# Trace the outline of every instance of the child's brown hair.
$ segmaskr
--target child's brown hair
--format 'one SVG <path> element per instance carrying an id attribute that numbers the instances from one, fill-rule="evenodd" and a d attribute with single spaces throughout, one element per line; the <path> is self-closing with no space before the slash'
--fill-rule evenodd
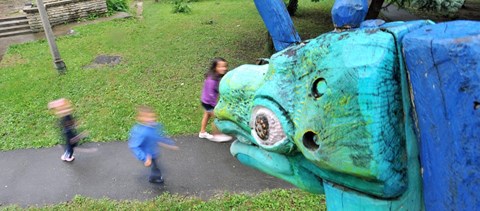
<path id="1" fill-rule="evenodd" d="M 154 111 L 151 107 L 143 105 L 137 107 L 137 121 L 144 123 L 149 122 L 151 122 L 156 120 L 156 115 Z"/>
<path id="2" fill-rule="evenodd" d="M 53 110 L 57 116 L 61 117 L 72 113 L 73 109 L 71 102 L 67 99 L 65 98 L 62 98 L 55 100 L 48 103 L 48 109 Z"/>

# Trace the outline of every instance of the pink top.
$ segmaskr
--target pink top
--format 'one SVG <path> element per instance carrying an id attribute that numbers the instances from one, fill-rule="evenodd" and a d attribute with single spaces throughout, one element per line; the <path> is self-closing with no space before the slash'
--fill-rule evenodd
<path id="1" fill-rule="evenodd" d="M 208 75 L 205 81 L 202 92 L 201 99 L 202 102 L 209 105 L 216 106 L 218 99 L 219 93 L 218 89 L 219 87 L 220 77 L 219 79 L 215 79 L 214 80 L 215 76 Z"/>

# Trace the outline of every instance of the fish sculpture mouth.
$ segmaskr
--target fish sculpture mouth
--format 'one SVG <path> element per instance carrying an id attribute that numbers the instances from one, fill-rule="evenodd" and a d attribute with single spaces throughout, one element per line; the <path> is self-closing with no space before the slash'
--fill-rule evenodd
<path id="1" fill-rule="evenodd" d="M 323 180 L 304 165 L 310 163 L 301 153 L 292 153 L 294 146 L 292 141 L 288 139 L 275 117 L 271 116 L 271 112 L 261 105 L 253 109 L 251 121 L 250 123 L 252 126 L 251 130 L 246 130 L 242 128 L 237 124 L 228 120 L 217 120 L 216 124 L 219 129 L 223 131 L 236 136 L 237 140 L 233 142 L 230 148 L 231 154 L 244 165 L 254 168 L 268 174 L 282 179 L 295 185 L 296 186 L 314 193 L 320 194 L 324 194 Z"/>
<path id="2" fill-rule="evenodd" d="M 267 71 L 268 65 L 243 65 L 231 71 L 224 76 L 220 84 L 220 91 L 221 97 L 215 109 L 216 118 L 215 123 L 219 130 L 224 133 L 232 135 L 238 138 L 232 144 L 230 150 L 232 155 L 236 158 L 243 164 L 282 179 L 311 192 L 320 194 L 323 193 L 323 180 L 308 169 L 303 164 L 310 163 L 303 155 L 296 150 L 295 145 L 288 131 L 293 131 L 291 121 L 288 117 L 288 113 L 276 102 L 267 96 L 257 95 L 257 91 L 263 84 L 264 78 Z"/>
<path id="3" fill-rule="evenodd" d="M 247 144 L 237 140 L 238 141 L 233 142 L 230 151 L 233 156 L 243 164 L 261 171 L 265 173 L 282 179 L 293 184 L 298 187 L 313 193 L 320 194 L 324 194 L 323 180 L 302 164 L 309 163 L 300 153 L 294 156 L 287 156 L 283 154 L 267 151 L 260 148 L 259 146 Z"/>

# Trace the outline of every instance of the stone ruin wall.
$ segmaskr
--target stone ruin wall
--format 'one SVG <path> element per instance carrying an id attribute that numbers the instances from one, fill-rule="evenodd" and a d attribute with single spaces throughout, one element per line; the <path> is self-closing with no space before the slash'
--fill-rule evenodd
<path id="1" fill-rule="evenodd" d="M 91 14 L 101 15 L 106 13 L 107 9 L 106 0 L 52 0 L 48 1 L 44 1 L 51 27 L 61 24 L 78 21 L 79 19 L 86 18 Z M 29 6 L 22 9 L 26 14 L 31 30 L 35 32 L 43 31 L 43 28 L 39 12 L 37 7 Z"/>

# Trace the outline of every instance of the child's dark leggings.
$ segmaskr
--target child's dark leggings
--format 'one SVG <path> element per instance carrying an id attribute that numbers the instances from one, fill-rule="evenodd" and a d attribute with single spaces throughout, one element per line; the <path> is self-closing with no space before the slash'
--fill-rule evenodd
<path id="1" fill-rule="evenodd" d="M 158 158 L 152 158 L 151 171 L 151 173 L 150 178 L 153 179 L 161 178 L 162 176 L 161 172 Z"/>
<path id="2" fill-rule="evenodd" d="M 70 142 L 68 141 L 66 141 L 65 150 L 65 154 L 66 152 L 69 158 L 73 155 L 74 150 L 74 146 L 75 148 L 77 144 L 76 143 L 74 144 L 70 144 Z"/>

